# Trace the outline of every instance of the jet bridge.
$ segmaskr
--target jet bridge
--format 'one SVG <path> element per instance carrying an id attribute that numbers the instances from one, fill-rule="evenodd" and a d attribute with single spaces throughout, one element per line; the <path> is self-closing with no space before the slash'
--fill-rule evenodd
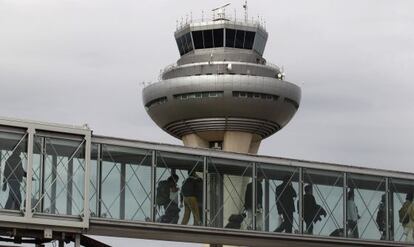
<path id="1" fill-rule="evenodd" d="M 398 213 L 408 194 L 414 192 L 414 174 L 392 171 L 284 158 L 223 152 L 218 150 L 189 148 L 180 146 L 93 135 L 88 126 L 73 126 L 0 118 L 0 155 L 2 190 L 0 196 L 0 241 L 23 243 L 32 243 L 38 246 L 53 241 L 59 241 L 59 247 L 72 240 L 76 246 L 108 246 L 93 240 L 93 235 L 202 243 L 218 245 L 267 246 L 406 246 L 414 244 L 405 242 L 406 237 Z M 157 188 L 161 182 L 176 174 L 175 182 L 179 189 L 191 173 L 199 177 L 202 189 L 198 202 L 201 224 L 195 226 L 193 216 L 186 226 L 181 224 L 185 208 L 180 208 L 177 223 L 164 223 L 160 221 L 172 204 L 161 206 L 156 204 Z M 278 215 L 293 209 L 281 202 L 282 194 L 289 190 L 295 192 L 293 216 L 284 218 L 291 225 L 292 231 L 274 232 L 281 223 Z M 235 208 L 234 215 L 248 214 L 236 229 L 227 227 L 230 219 L 223 217 L 225 207 Z M 234 180 L 248 178 L 252 183 L 252 196 L 246 199 L 246 192 L 234 185 Z M 307 200 L 310 186 L 319 210 L 313 211 L 314 215 L 309 215 Z M 355 225 L 349 222 L 349 203 L 354 204 L 358 211 L 358 219 Z M 252 209 L 246 212 L 244 207 L 246 200 L 251 200 Z M 309 224 L 309 216 L 314 224 Z"/>

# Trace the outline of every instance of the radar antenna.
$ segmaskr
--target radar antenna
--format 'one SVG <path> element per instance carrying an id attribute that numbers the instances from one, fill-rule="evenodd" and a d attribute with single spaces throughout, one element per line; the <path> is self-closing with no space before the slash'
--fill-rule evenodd
<path id="1" fill-rule="evenodd" d="M 220 7 L 213 9 L 212 8 L 213 16 L 213 21 L 224 20 L 229 20 L 227 19 L 226 19 L 225 12 L 225 8 L 229 6 L 232 3 L 227 3 L 229 4 L 226 4 Z M 217 13 L 217 19 L 216 16 L 216 11 Z"/>

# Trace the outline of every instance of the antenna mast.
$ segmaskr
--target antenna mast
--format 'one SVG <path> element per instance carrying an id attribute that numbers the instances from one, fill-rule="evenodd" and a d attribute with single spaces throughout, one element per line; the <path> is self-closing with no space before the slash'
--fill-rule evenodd
<path id="1" fill-rule="evenodd" d="M 243 6 L 244 10 L 244 14 L 245 22 L 249 21 L 248 20 L 248 7 L 247 0 L 245 0 L 245 2 Z"/>

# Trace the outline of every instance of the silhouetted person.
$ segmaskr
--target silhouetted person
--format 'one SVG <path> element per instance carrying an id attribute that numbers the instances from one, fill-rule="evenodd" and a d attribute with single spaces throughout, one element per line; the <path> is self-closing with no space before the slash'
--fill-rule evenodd
<path id="1" fill-rule="evenodd" d="M 167 180 L 163 180 L 158 183 L 156 201 L 157 207 L 164 207 L 164 213 L 159 219 L 160 222 L 165 223 L 170 223 L 177 224 L 179 219 L 179 214 L 180 210 L 178 207 L 178 194 L 179 188 L 178 190 L 177 183 L 179 178 L 176 174 L 172 174 Z"/>
<path id="2" fill-rule="evenodd" d="M 22 200 L 21 196 L 20 187 L 23 177 L 26 177 L 26 172 L 23 168 L 22 163 L 20 156 L 21 152 L 16 149 L 12 154 L 6 161 L 3 176 L 4 174 L 3 183 L 3 192 L 9 187 L 9 193 L 7 201 L 5 205 L 5 209 L 19 210 Z"/>
<path id="3" fill-rule="evenodd" d="M 282 184 L 276 187 L 276 204 L 279 217 L 283 220 L 281 224 L 275 230 L 275 232 L 279 232 L 292 233 L 293 213 L 295 212 L 294 201 L 297 196 L 296 192 L 294 189 L 290 180 L 290 176 L 284 176 Z"/>
<path id="4" fill-rule="evenodd" d="M 350 231 L 350 235 L 349 236 L 353 238 L 359 238 L 358 225 L 358 221 L 360 217 L 358 213 L 358 209 L 355 203 L 354 198 L 354 189 L 352 189 L 348 192 L 347 197 L 347 216 L 348 230 Z"/>
<path id="5" fill-rule="evenodd" d="M 314 196 L 313 195 L 313 190 L 312 185 L 306 185 L 305 188 L 305 193 L 303 199 L 303 216 L 305 223 L 305 233 L 309 234 L 313 234 L 313 226 L 317 204 Z"/>
<path id="6" fill-rule="evenodd" d="M 414 206 L 413 201 L 414 197 L 412 192 L 406 195 L 406 200 L 399 211 L 399 220 L 402 225 L 404 229 L 404 233 L 406 236 L 405 242 L 413 242 L 414 240 Z"/>
<path id="7" fill-rule="evenodd" d="M 191 212 L 193 215 L 194 225 L 201 225 L 200 216 L 200 205 L 202 202 L 202 197 L 203 193 L 202 186 L 203 183 L 201 178 L 197 176 L 196 171 L 189 171 L 189 176 L 184 182 L 181 189 L 182 199 L 184 202 L 185 209 L 183 218 L 181 224 L 185 225 L 188 224 Z M 180 206 L 182 207 L 182 201 Z"/>
<path id="8" fill-rule="evenodd" d="M 262 184 L 263 178 L 260 176 L 257 177 L 256 185 L 256 189 L 257 193 L 255 202 L 256 201 L 257 202 L 256 207 L 256 230 L 257 230 L 261 231 L 262 229 L 263 224 L 262 205 L 263 191 Z M 253 213 L 254 215 L 252 203 L 253 203 L 253 182 L 251 182 L 247 185 L 245 193 L 245 201 L 244 206 L 247 212 L 247 219 L 249 224 L 251 224 L 253 219 Z"/>
<path id="9" fill-rule="evenodd" d="M 303 197 L 303 217 L 306 225 L 305 232 L 305 233 L 309 234 L 313 234 L 313 226 L 315 222 L 321 221 L 321 216 L 326 217 L 327 213 L 326 212 L 321 206 L 317 204 L 314 196 L 313 195 L 313 189 L 312 184 L 308 184 L 310 185 L 305 186 L 305 194 Z M 299 201 L 298 204 L 299 206 Z"/>
<path id="10" fill-rule="evenodd" d="M 378 226 L 378 228 L 381 234 L 381 240 L 385 240 L 386 236 L 386 197 L 384 193 L 381 198 L 381 200 L 378 206 L 378 210 L 376 218 L 376 222 Z"/>

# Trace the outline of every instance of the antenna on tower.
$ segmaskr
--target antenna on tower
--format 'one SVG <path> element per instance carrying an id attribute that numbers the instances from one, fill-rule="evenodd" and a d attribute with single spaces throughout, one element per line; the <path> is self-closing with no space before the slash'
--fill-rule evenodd
<path id="1" fill-rule="evenodd" d="M 248 7 L 247 0 L 245 0 L 245 2 L 243 6 L 244 10 L 244 14 L 245 22 L 248 22 Z"/>
<path id="2" fill-rule="evenodd" d="M 225 8 L 231 4 L 232 3 L 227 3 L 229 4 L 226 4 L 220 7 L 213 9 L 212 8 L 213 16 L 213 21 L 222 20 L 227 20 L 225 14 Z M 216 10 L 217 12 L 217 19 L 216 16 Z"/>

